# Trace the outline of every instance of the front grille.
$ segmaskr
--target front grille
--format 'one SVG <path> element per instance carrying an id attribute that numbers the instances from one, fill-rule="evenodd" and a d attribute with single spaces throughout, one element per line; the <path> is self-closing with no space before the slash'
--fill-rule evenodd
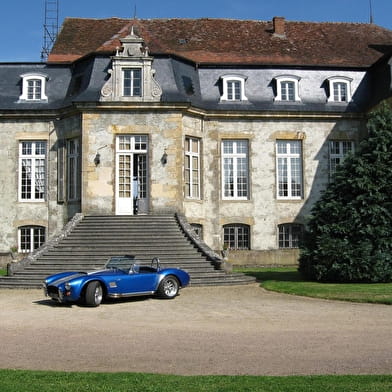
<path id="1" fill-rule="evenodd" d="M 55 299 L 59 298 L 59 293 L 57 287 L 53 286 L 48 286 L 47 289 L 48 296 L 52 298 L 57 298 Z"/>

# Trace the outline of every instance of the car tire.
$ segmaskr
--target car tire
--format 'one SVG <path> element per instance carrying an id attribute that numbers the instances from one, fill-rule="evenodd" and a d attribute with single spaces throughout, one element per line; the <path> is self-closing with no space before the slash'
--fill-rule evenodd
<path id="1" fill-rule="evenodd" d="M 102 286 L 99 282 L 95 281 L 88 283 L 85 293 L 85 303 L 87 306 L 96 307 L 100 305 L 102 301 L 103 297 L 103 291 Z"/>
<path id="2" fill-rule="evenodd" d="M 175 298 L 178 294 L 180 286 L 178 279 L 174 276 L 170 275 L 163 278 L 163 279 L 159 285 L 157 293 L 158 293 L 159 297 L 166 299 L 171 299 Z"/>

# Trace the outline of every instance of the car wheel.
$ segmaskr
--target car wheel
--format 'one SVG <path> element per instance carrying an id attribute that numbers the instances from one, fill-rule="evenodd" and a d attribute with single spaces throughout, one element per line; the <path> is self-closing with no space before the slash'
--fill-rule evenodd
<path id="1" fill-rule="evenodd" d="M 158 288 L 158 295 L 163 298 L 167 299 L 171 299 L 177 296 L 177 295 L 179 291 L 179 282 L 177 278 L 173 276 L 169 275 L 171 276 L 166 276 L 161 282 Z"/>
<path id="2" fill-rule="evenodd" d="M 102 287 L 100 283 L 96 281 L 94 281 L 89 283 L 86 289 L 85 296 L 85 302 L 87 306 L 90 306 L 95 307 L 100 305 L 102 301 L 103 297 L 103 291 Z"/>

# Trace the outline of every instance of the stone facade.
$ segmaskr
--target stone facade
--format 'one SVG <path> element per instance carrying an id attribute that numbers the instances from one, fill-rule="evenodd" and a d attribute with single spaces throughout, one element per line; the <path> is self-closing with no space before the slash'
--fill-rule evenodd
<path id="1" fill-rule="evenodd" d="M 27 252 L 29 240 L 33 249 L 36 237 L 45 232 L 46 239 L 56 236 L 67 222 L 77 213 L 99 215 L 148 213 L 179 213 L 198 229 L 207 245 L 219 253 L 229 243 L 229 259 L 232 263 L 246 265 L 278 265 L 297 264 L 299 228 L 303 227 L 314 203 L 331 180 L 331 142 L 355 147 L 366 134 L 366 113 L 374 103 L 386 97 L 376 97 L 377 85 L 384 80 L 376 68 L 363 65 L 354 66 L 340 58 L 334 66 L 278 64 L 241 64 L 236 53 L 236 64 L 221 64 L 212 56 L 214 63 L 204 66 L 172 54 L 168 48 L 149 52 L 149 39 L 138 36 L 129 22 L 119 35 L 120 45 L 112 52 L 102 42 L 104 50 L 87 54 L 66 64 L 50 61 L 46 64 L 0 64 L 0 76 L 7 99 L 0 99 L 0 118 L 1 154 L 5 159 L 0 167 L 0 198 L 1 202 L 0 253 L 3 261 L 16 250 Z M 279 181 L 277 147 L 278 143 L 292 143 L 301 149 L 295 161 L 299 168 L 300 183 L 297 197 L 279 197 Z M 28 84 L 24 75 L 34 78 L 35 73 L 45 88 L 45 99 L 29 98 L 29 93 L 35 93 L 34 84 L 23 93 L 27 100 L 17 101 Z M 31 142 L 45 142 L 44 166 L 39 166 L 39 159 L 20 150 Z M 339 88 L 349 89 L 349 98 L 336 103 L 332 98 L 335 79 L 340 83 Z M 280 80 L 295 90 L 298 101 L 281 100 Z M 246 151 L 233 157 L 224 150 L 227 141 L 229 149 L 238 142 Z M 229 187 L 241 186 L 241 177 L 236 184 L 231 175 L 243 176 L 244 193 Z M 388 79 L 390 64 L 384 61 L 379 67 Z M 29 159 L 37 173 L 33 182 L 28 171 Z M 27 182 L 37 194 L 22 195 Z M 284 40 L 290 33 L 271 36 L 271 40 Z M 244 165 L 245 169 L 234 168 L 230 173 L 229 165 Z M 241 90 L 241 95 L 234 96 L 233 86 Z M 283 186 L 298 185 L 294 179 Z M 52 58 L 57 58 L 56 45 Z M 140 31 L 146 28 L 139 22 Z M 38 195 L 44 187 L 44 195 Z"/>

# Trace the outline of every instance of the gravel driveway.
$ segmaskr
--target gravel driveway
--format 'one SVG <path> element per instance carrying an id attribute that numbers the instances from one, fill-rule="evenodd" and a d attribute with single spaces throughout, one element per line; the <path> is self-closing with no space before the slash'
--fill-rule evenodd
<path id="1" fill-rule="evenodd" d="M 216 374 L 239 375 L 348 374 L 390 374 L 392 370 L 392 306 L 359 304 L 311 299 L 268 292 L 255 284 L 246 286 L 201 288 L 197 287 L 184 289 L 176 300 L 161 300 L 153 298 L 136 299 L 106 303 L 97 308 L 88 308 L 77 306 L 63 306 L 44 298 L 40 290 L 0 290 L 0 323 L 1 339 L 0 368 L 78 371 L 115 371 L 165 373 L 188 375 Z"/>

